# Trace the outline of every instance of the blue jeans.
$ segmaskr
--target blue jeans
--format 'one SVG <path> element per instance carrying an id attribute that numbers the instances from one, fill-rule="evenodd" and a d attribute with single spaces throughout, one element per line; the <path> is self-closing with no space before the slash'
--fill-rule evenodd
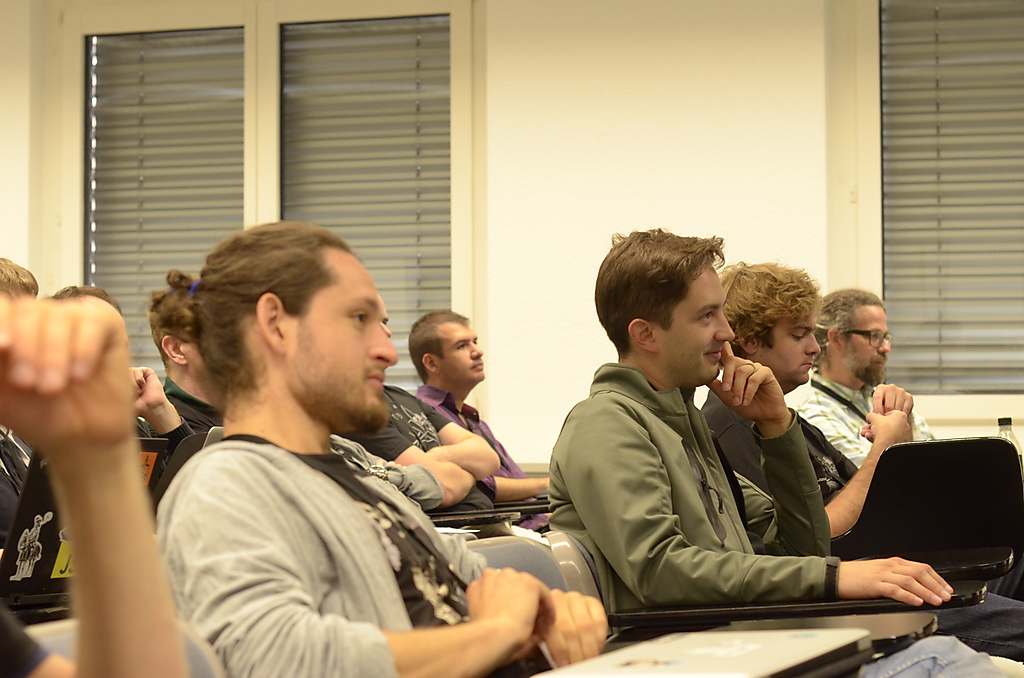
<path id="1" fill-rule="evenodd" d="M 1003 675 L 990 660 L 987 655 L 974 651 L 953 637 L 947 636 L 932 636 L 913 643 L 910 647 L 863 666 L 862 678 L 1003 678 Z"/>
<path id="2" fill-rule="evenodd" d="M 977 651 L 1024 662 L 1024 602 L 989 593 L 981 604 L 960 608 L 934 610 L 939 622 L 938 633 L 955 636 Z"/>

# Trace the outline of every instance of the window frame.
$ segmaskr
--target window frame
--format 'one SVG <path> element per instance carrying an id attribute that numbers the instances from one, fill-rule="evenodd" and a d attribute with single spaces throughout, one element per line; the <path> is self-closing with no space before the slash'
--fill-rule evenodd
<path id="1" fill-rule="evenodd" d="M 826 3 L 826 148 L 828 219 L 828 281 L 822 281 L 825 291 L 851 287 L 860 287 L 882 294 L 882 192 L 880 46 L 879 3 L 856 0 L 834 0 Z M 972 395 L 915 395 L 916 405 L 939 437 L 945 428 L 960 435 L 996 435 L 995 417 L 1009 416 L 1024 422 L 1024 397 L 1012 394 Z"/>
<path id="2" fill-rule="evenodd" d="M 54 47 L 55 58 L 48 60 L 45 97 L 47 114 L 43 120 L 44 138 L 54 141 L 44 148 L 42 165 L 45 176 L 60 177 L 59 183 L 44 188 L 43 204 L 48 206 L 38 221 L 45 241 L 59 243 L 60 254 L 53 257 L 51 276 L 68 284 L 84 281 L 84 154 L 85 40 L 90 35 L 215 28 L 241 25 L 245 33 L 244 152 L 244 200 L 243 223 L 248 227 L 280 219 L 280 24 L 439 14 L 451 16 L 451 152 L 452 306 L 474 317 L 482 315 L 480 285 L 485 276 L 476 264 L 480 239 L 474 238 L 474 222 L 483 218 L 483 200 L 473 200 L 482 187 L 473 169 L 483 166 L 483 107 L 482 68 L 474 69 L 474 60 L 482 57 L 482 41 L 473 37 L 482 33 L 482 16 L 475 17 L 472 0 L 247 0 L 229 3 L 214 3 L 186 0 L 172 5 L 155 0 L 107 3 L 96 0 L 65 0 L 55 4 L 48 26 L 47 42 Z"/>

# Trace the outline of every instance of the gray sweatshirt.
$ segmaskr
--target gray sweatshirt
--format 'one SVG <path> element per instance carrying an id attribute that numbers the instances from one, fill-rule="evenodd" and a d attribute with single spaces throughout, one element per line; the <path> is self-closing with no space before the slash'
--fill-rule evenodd
<path id="1" fill-rule="evenodd" d="M 272 445 L 227 441 L 201 451 L 179 473 L 161 502 L 158 517 L 158 536 L 181 617 L 211 643 L 232 678 L 395 677 L 395 664 L 381 630 L 404 631 L 411 627 L 402 596 L 376 530 L 361 508 L 332 480 L 288 452 Z M 418 507 L 385 482 L 373 477 L 362 480 L 421 523 L 464 581 L 475 579 L 483 569 L 483 558 L 469 551 L 462 540 L 438 534 Z"/>

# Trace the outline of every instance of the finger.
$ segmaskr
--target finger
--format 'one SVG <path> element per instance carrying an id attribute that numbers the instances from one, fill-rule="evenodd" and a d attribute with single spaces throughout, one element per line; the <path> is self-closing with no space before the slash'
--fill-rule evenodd
<path id="1" fill-rule="evenodd" d="M 551 590 L 545 585 L 538 580 L 535 580 L 539 594 L 537 614 L 534 626 L 534 636 L 539 639 L 546 637 L 557 623 L 557 609 Z"/>
<path id="2" fill-rule="evenodd" d="M 732 358 L 729 365 L 732 369 L 731 381 L 727 381 L 724 372 L 722 377 L 723 385 L 729 385 L 729 391 L 733 393 L 732 405 L 748 404 L 763 377 L 753 382 L 753 390 L 748 391 L 751 381 L 760 366 L 752 362 L 737 358 Z"/>
<path id="3" fill-rule="evenodd" d="M 73 313 L 66 305 L 55 305 L 50 308 L 45 326 L 41 330 L 39 350 L 37 388 L 40 393 L 52 395 L 64 388 L 68 381 L 73 329 Z"/>
<path id="4" fill-rule="evenodd" d="M 0 295 L 0 351 L 7 348 L 10 344 L 12 334 L 10 324 L 13 313 L 13 301 L 4 295 Z"/>
<path id="5" fill-rule="evenodd" d="M 725 342 L 722 347 L 721 361 L 722 367 L 722 372 L 719 378 L 723 391 L 728 391 L 732 388 L 733 372 L 736 366 L 735 356 L 729 343 Z"/>
<path id="6" fill-rule="evenodd" d="M 579 639 L 578 644 L 580 650 L 580 660 L 586 659 L 598 655 L 604 645 L 607 635 L 607 621 L 602 603 L 594 598 L 574 592 L 566 594 Z"/>
<path id="7" fill-rule="evenodd" d="M 78 380 L 84 380 L 96 373 L 100 358 L 113 345 L 119 341 L 117 325 L 113 323 L 103 310 L 96 307 L 82 305 L 78 308 L 82 315 L 76 327 L 71 355 L 71 378 Z"/>
<path id="8" fill-rule="evenodd" d="M 752 371 L 746 379 L 742 396 L 742 404 L 747 405 L 751 402 L 761 385 L 770 376 L 770 370 L 755 362 L 750 364 L 750 368 Z"/>
<path id="9" fill-rule="evenodd" d="M 912 570 L 914 577 L 924 586 L 937 594 L 945 601 L 950 599 L 953 589 L 944 578 L 935 571 L 929 564 L 905 560 L 901 558 L 897 558 L 901 565 Z"/>
<path id="10" fill-rule="evenodd" d="M 130 376 L 136 388 L 137 392 L 141 392 L 145 383 L 145 377 L 142 368 L 132 367 L 130 370 Z"/>
<path id="11" fill-rule="evenodd" d="M 909 417 L 912 412 L 914 404 L 913 396 L 908 392 L 902 391 L 901 395 L 902 397 L 896 408 L 905 413 Z"/>
<path id="12" fill-rule="evenodd" d="M 872 398 L 873 413 L 883 414 L 885 411 L 884 407 L 885 391 L 884 387 L 877 387 L 873 393 Z"/>
<path id="13" fill-rule="evenodd" d="M 40 329 L 45 323 L 45 313 L 50 304 L 32 304 L 18 303 L 11 321 L 11 338 L 9 348 L 10 360 L 6 377 L 14 386 L 23 389 L 29 389 L 34 387 L 37 372 L 36 365 L 40 341 Z"/>
<path id="14" fill-rule="evenodd" d="M 925 602 L 934 605 L 940 605 L 949 599 L 949 593 L 943 588 L 939 588 L 937 582 L 925 573 L 925 569 L 931 569 L 916 563 L 908 563 L 907 566 L 899 565 L 885 576 L 885 582 L 896 587 L 910 598 L 903 601 L 915 605 L 920 605 Z M 903 600 L 897 596 L 890 596 L 898 600 Z M 931 587 L 937 587 L 937 591 Z"/>
<path id="15" fill-rule="evenodd" d="M 568 606 L 563 592 L 559 591 L 551 593 L 557 609 L 556 622 L 549 630 L 544 639 L 556 666 L 561 667 L 579 660 L 582 652 L 574 635 L 573 631 L 575 624 L 572 618 L 572 612 Z"/>

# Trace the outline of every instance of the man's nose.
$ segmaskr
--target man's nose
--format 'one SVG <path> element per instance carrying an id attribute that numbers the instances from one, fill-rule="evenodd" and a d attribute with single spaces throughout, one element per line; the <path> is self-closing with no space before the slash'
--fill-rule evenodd
<path id="1" fill-rule="evenodd" d="M 736 337 L 728 322 L 723 318 L 715 335 L 715 340 L 723 343 L 730 342 Z"/>

